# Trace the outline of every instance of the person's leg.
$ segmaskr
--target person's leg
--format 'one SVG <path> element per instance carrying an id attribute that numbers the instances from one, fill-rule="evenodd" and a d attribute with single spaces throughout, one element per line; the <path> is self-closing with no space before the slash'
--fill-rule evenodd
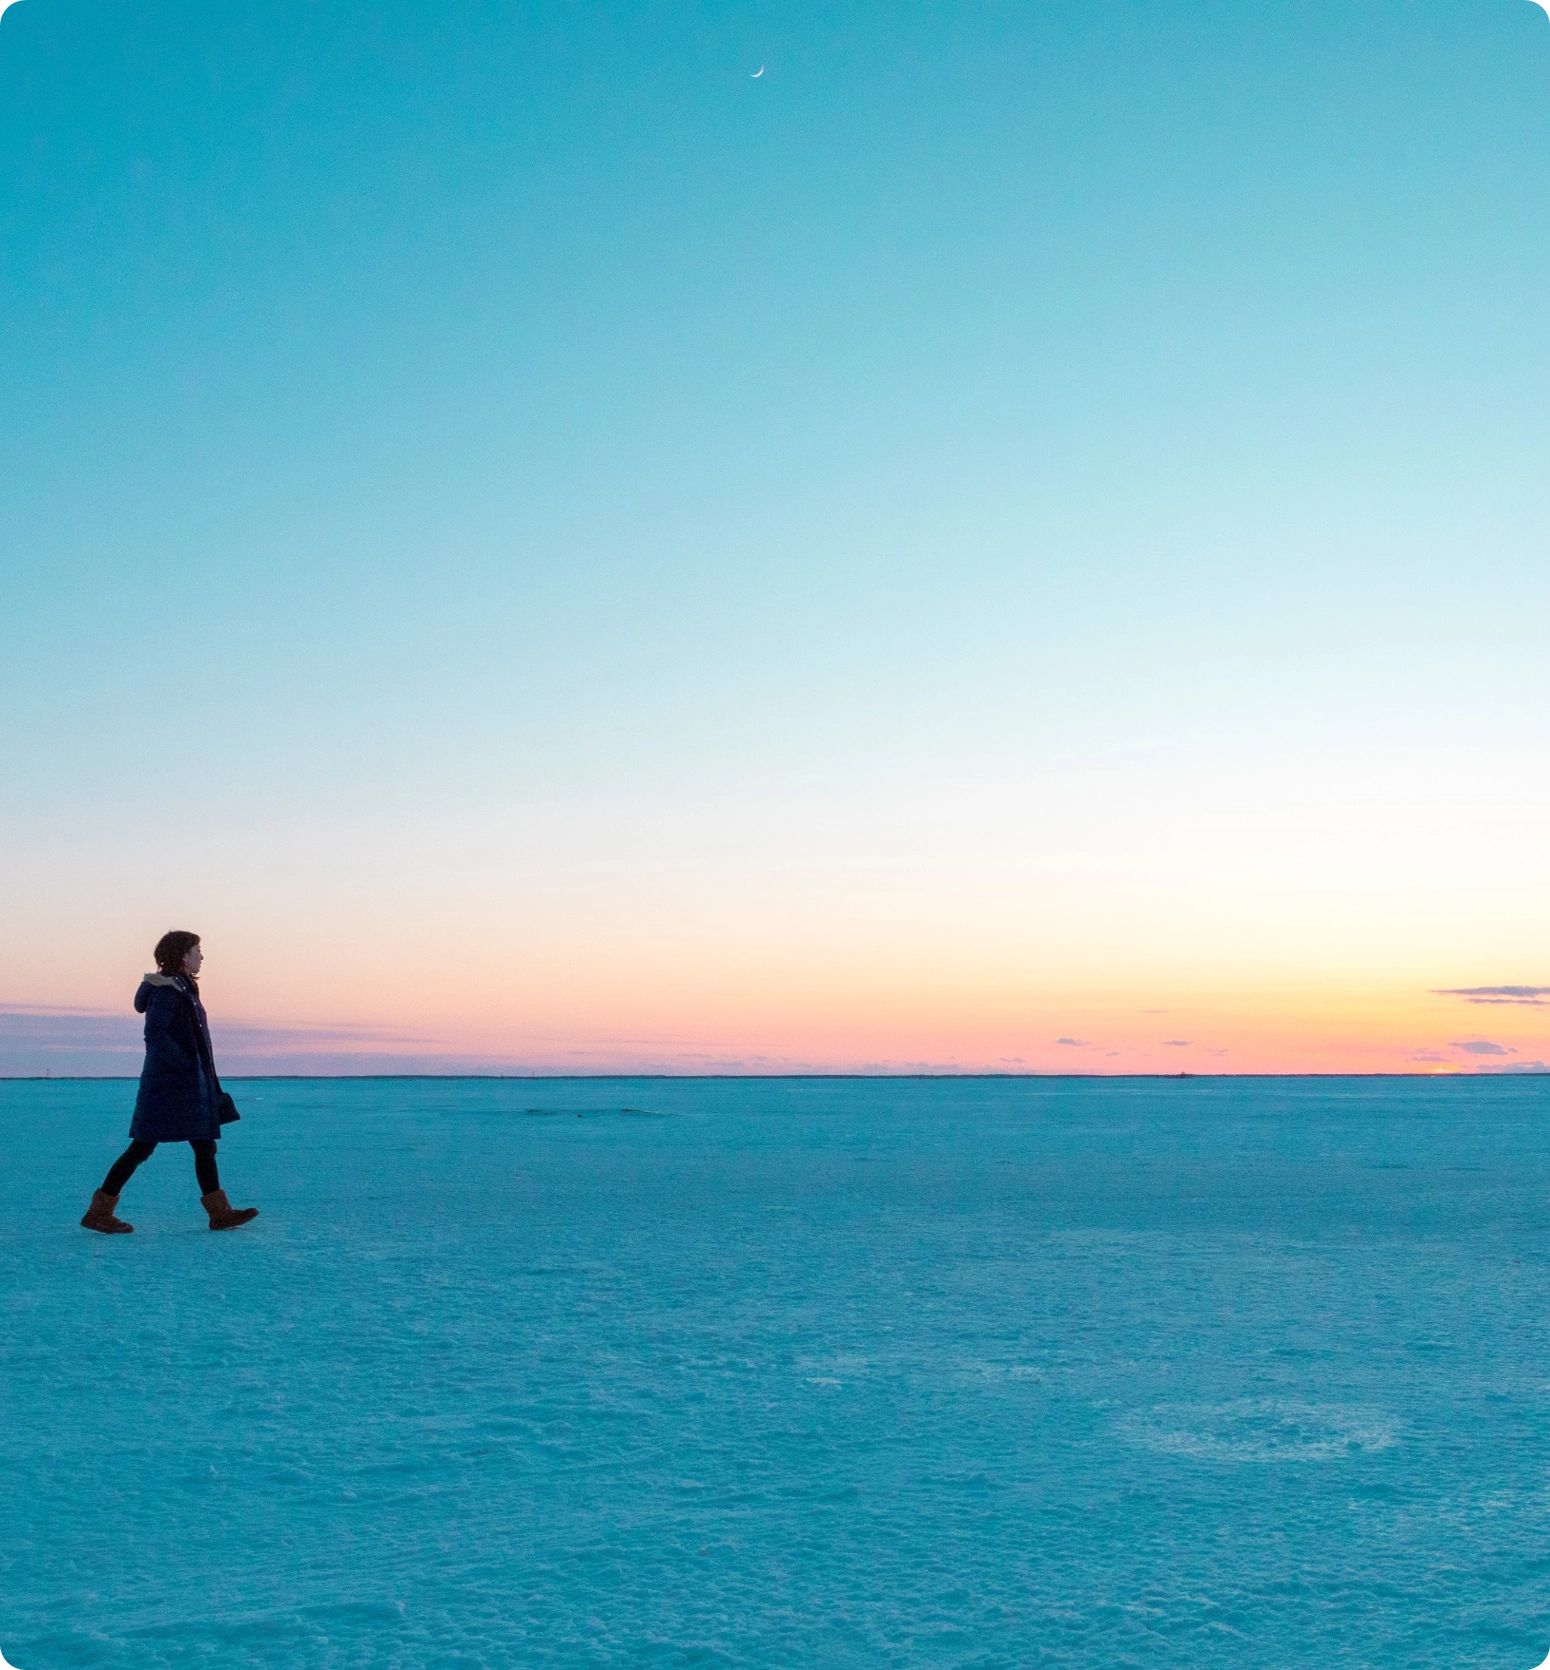
<path id="1" fill-rule="evenodd" d="M 101 1186 L 101 1193 L 116 1198 L 133 1173 L 156 1148 L 156 1142 L 142 1139 L 133 1139 L 126 1150 L 111 1166 Z"/>
<path id="2" fill-rule="evenodd" d="M 245 1224 L 258 1215 L 257 1208 L 233 1208 L 219 1182 L 216 1161 L 216 1145 L 214 1140 L 198 1140 L 191 1143 L 194 1150 L 196 1170 L 202 1192 L 201 1203 L 208 1213 L 211 1229 L 229 1229 Z"/>
<path id="3" fill-rule="evenodd" d="M 81 1221 L 81 1226 L 107 1234 L 131 1232 L 133 1226 L 114 1215 L 122 1187 L 137 1168 L 154 1150 L 157 1145 L 154 1141 L 132 1139 L 129 1146 L 109 1170 L 100 1189 L 94 1193 L 91 1203 Z"/>
<path id="4" fill-rule="evenodd" d="M 193 1150 L 196 1176 L 202 1197 L 221 1188 L 216 1155 L 216 1144 L 214 1140 L 195 1140 L 190 1143 Z"/>

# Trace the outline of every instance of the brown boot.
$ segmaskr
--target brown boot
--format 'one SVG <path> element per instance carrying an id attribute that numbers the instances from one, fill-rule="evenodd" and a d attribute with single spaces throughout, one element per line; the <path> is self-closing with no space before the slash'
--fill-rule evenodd
<path id="1" fill-rule="evenodd" d="M 235 1228 L 250 1221 L 258 1215 L 258 1208 L 237 1209 L 232 1207 L 224 1190 L 218 1189 L 201 1196 L 201 1202 L 209 1216 L 209 1227 L 214 1230 Z"/>
<path id="2" fill-rule="evenodd" d="M 132 1233 L 133 1226 L 114 1215 L 120 1196 L 104 1194 L 100 1189 L 94 1192 L 89 1208 L 81 1220 L 81 1225 L 89 1229 L 108 1234 Z"/>

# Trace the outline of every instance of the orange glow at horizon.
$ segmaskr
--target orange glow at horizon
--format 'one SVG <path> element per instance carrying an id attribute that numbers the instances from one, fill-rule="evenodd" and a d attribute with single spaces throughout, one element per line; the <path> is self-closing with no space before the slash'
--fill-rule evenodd
<path id="1" fill-rule="evenodd" d="M 782 806 L 768 789 L 690 806 L 665 793 L 622 829 L 573 805 L 496 809 L 454 824 L 422 810 L 315 831 L 227 831 L 192 891 L 160 845 L 114 853 L 67 902 L 34 905 L 21 885 L 8 949 L 0 946 L 0 998 L 122 1013 L 156 935 L 172 924 L 203 934 L 212 1022 L 241 1027 L 256 1060 L 266 1027 L 291 1051 L 581 1071 L 1403 1072 L 1524 1070 L 1550 1058 L 1550 1001 L 1474 1003 L 1437 993 L 1543 979 L 1543 830 L 1485 793 L 1444 815 L 1419 792 L 1411 760 L 1325 753 L 1245 763 L 1230 777 L 1087 769 L 945 786 L 940 802 L 882 789 L 822 806 Z M 164 869 L 138 919 L 125 921 L 122 899 L 146 893 L 138 867 L 154 853 Z M 1329 793 L 1310 803 L 1315 770 Z"/>
<path id="2" fill-rule="evenodd" d="M 936 977 L 897 969 L 861 984 L 843 967 L 797 977 L 791 969 L 740 970 L 705 990 L 686 974 L 643 958 L 605 975 L 596 967 L 521 976 L 504 985 L 445 974 L 425 984 L 407 1013 L 372 992 L 343 1012 L 320 988 L 306 1007 L 325 1020 L 362 1026 L 375 1047 L 420 1056 L 580 1070 L 923 1071 L 1062 1073 L 1286 1073 L 1499 1071 L 1550 1059 L 1550 1010 L 1532 1006 L 1483 1008 L 1412 987 L 1242 984 L 1226 988 L 1203 979 L 1118 990 L 1074 987 L 1057 994 L 1037 979 L 1000 985 L 958 969 Z M 257 1011 L 242 1000 L 257 993 L 234 975 L 231 1013 L 281 1026 L 298 1024 L 297 1009 Z"/>

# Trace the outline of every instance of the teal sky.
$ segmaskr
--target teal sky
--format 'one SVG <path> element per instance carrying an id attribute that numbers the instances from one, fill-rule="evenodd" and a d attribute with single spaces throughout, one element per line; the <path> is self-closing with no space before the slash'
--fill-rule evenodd
<path id="1" fill-rule="evenodd" d="M 476 938 L 478 982 L 513 997 L 480 1019 L 482 1049 L 520 1052 L 528 966 L 625 931 L 644 980 L 662 943 L 684 1015 L 722 982 L 728 944 L 878 966 L 880 940 L 835 929 L 834 899 L 885 871 L 926 955 L 1008 967 L 980 894 L 1096 901 L 1060 927 L 1129 993 L 1158 961 L 1098 900 L 1146 896 L 1159 843 L 1204 935 L 1200 981 L 1328 973 L 1275 909 L 1239 945 L 1248 881 L 1227 914 L 1176 806 L 1148 829 L 1161 780 L 1204 809 L 1263 811 L 1236 854 L 1299 842 L 1310 803 L 1333 840 L 1321 900 L 1443 826 L 1458 840 L 1404 873 L 1451 922 L 1442 952 L 1406 944 L 1415 989 L 1550 978 L 1521 959 L 1550 918 L 1530 850 L 1548 827 L 1550 18 L 1526 0 L 627 6 L 23 0 L 0 21 L 0 458 L 0 710 L 5 714 L 0 853 L 17 890 L 0 1000 L 113 1005 L 148 929 L 188 920 L 256 950 L 239 989 L 250 1013 L 291 1020 L 271 978 L 313 930 L 334 946 L 335 983 L 297 996 L 306 1014 L 409 1024 L 416 970 Z M 1113 850 L 1105 876 L 1062 874 L 1062 853 Z M 575 1013 L 612 1000 L 577 975 Z"/>

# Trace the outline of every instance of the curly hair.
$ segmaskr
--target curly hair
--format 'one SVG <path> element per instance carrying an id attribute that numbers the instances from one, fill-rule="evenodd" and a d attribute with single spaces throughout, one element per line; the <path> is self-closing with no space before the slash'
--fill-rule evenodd
<path id="1" fill-rule="evenodd" d="M 164 934 L 156 944 L 153 955 L 159 972 L 166 975 L 185 974 L 183 963 L 188 952 L 200 943 L 200 935 L 184 930 L 173 930 Z"/>

